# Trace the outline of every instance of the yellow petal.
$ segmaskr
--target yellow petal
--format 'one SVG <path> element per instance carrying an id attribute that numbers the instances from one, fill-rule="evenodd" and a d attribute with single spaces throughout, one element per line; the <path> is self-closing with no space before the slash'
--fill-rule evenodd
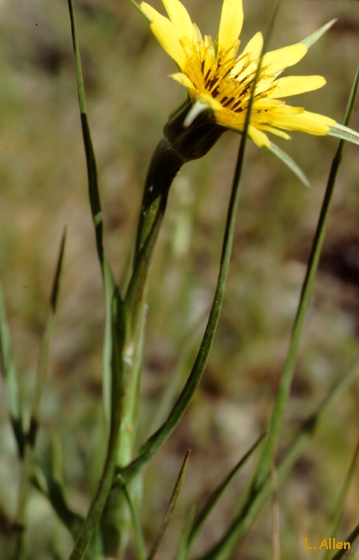
<path id="1" fill-rule="evenodd" d="M 239 56 L 236 63 L 231 71 L 231 75 L 236 76 L 234 75 L 241 74 L 238 76 L 240 80 L 244 79 L 248 74 L 252 73 L 254 74 L 257 68 L 257 62 L 259 58 L 262 48 L 263 44 L 263 38 L 262 34 L 258 31 L 247 44 L 243 51 Z M 243 73 L 242 69 L 245 64 L 248 64 L 248 56 L 251 61 L 249 65 Z"/>
<path id="2" fill-rule="evenodd" d="M 249 54 L 251 58 L 251 59 L 258 60 L 260 56 L 262 50 L 263 44 L 263 37 L 261 32 L 257 32 L 247 44 L 242 53 L 241 52 L 241 57 L 246 55 Z"/>
<path id="3" fill-rule="evenodd" d="M 228 51 L 232 49 L 241 31 L 243 23 L 243 11 L 242 0 L 224 0 L 223 2 L 218 37 L 218 50 L 222 50 Z"/>
<path id="4" fill-rule="evenodd" d="M 203 58 L 205 60 L 204 75 L 206 74 L 208 70 L 212 65 L 216 57 L 215 49 L 212 38 L 213 37 L 205 35 L 204 37 L 203 48 L 204 51 Z"/>
<path id="5" fill-rule="evenodd" d="M 328 132 L 330 127 L 336 124 L 334 120 L 326 116 L 306 111 L 299 114 L 284 114 L 276 115 L 275 119 L 272 124 L 277 127 L 286 129 L 287 130 L 296 130 L 315 135 L 326 135 Z"/>
<path id="6" fill-rule="evenodd" d="M 176 62 L 180 69 L 184 68 L 186 61 L 186 55 L 184 50 L 180 43 L 175 29 L 172 23 L 165 17 L 160 14 L 146 2 L 142 2 L 140 6 L 149 16 L 151 20 L 150 26 L 153 33 L 163 48 L 172 59 Z"/>
<path id="7" fill-rule="evenodd" d="M 194 39 L 196 43 L 200 43 L 203 42 L 202 37 L 202 35 L 199 28 L 198 27 L 195 23 L 193 23 Z"/>
<path id="8" fill-rule="evenodd" d="M 191 81 L 185 74 L 181 73 L 174 73 L 176 74 L 171 74 L 169 77 L 173 79 L 185 87 L 192 90 L 196 89 L 192 82 Z"/>
<path id="9" fill-rule="evenodd" d="M 269 147 L 270 143 L 270 142 L 266 134 L 251 125 L 249 125 L 248 130 L 248 135 L 255 143 L 258 147 Z"/>
<path id="10" fill-rule="evenodd" d="M 262 61 L 262 68 L 267 71 L 271 74 L 276 74 L 282 71 L 286 68 L 295 64 L 301 60 L 305 55 L 308 49 L 304 44 L 298 43 L 269 52 L 264 55 Z"/>
<path id="11" fill-rule="evenodd" d="M 253 108 L 252 110 L 254 114 L 258 111 L 266 111 L 276 109 L 282 104 L 285 102 L 279 101 L 275 99 L 262 98 L 262 99 L 255 100 L 253 103 Z"/>
<path id="12" fill-rule="evenodd" d="M 193 41 L 193 28 L 191 19 L 186 9 L 183 5 L 179 0 L 162 0 L 170 19 L 171 20 L 179 38 L 187 37 Z"/>
<path id="13" fill-rule="evenodd" d="M 318 89 L 325 85 L 326 81 L 322 76 L 292 76 L 278 79 L 275 83 L 275 87 L 273 91 L 267 96 L 269 97 L 280 98 L 299 94 Z"/>
<path id="14" fill-rule="evenodd" d="M 287 140 L 291 139 L 291 137 L 286 133 L 281 130 L 278 129 L 270 126 L 268 125 L 262 125 L 261 127 L 260 125 L 260 130 L 264 130 L 272 133 Z"/>
<path id="15" fill-rule="evenodd" d="M 202 94 L 198 95 L 198 99 L 204 104 L 205 104 L 211 109 L 215 112 L 223 111 L 222 110 L 222 105 L 209 94 L 205 93 L 200 93 Z"/>

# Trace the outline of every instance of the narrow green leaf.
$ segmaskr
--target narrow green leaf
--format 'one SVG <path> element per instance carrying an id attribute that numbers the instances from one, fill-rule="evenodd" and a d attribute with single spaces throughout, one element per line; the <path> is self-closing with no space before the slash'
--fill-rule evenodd
<path id="1" fill-rule="evenodd" d="M 305 277 L 294 323 L 288 352 L 273 411 L 267 438 L 261 459 L 258 464 L 253 481 L 253 489 L 258 489 L 270 472 L 271 466 L 275 452 L 284 413 L 290 390 L 298 349 L 311 296 L 314 281 L 327 226 L 329 213 L 338 171 L 340 165 L 344 143 L 342 139 L 339 144 L 331 166 L 324 197 Z M 345 119 L 345 125 L 348 124 L 355 100 L 359 78 L 359 63 L 355 75 L 349 99 Z"/>
<path id="2" fill-rule="evenodd" d="M 59 291 L 59 287 L 64 255 L 66 236 L 66 228 L 61 239 L 59 254 L 54 278 L 51 296 L 50 301 L 51 308 L 53 313 L 57 312 L 56 311 L 57 304 Z"/>
<path id="3" fill-rule="evenodd" d="M 313 414 L 307 417 L 287 448 L 281 460 L 277 465 L 277 479 L 279 485 L 288 476 L 310 438 L 313 437 L 319 423 L 332 406 L 342 395 L 359 374 L 359 359 L 338 379 L 328 391 L 322 402 Z M 195 560 L 228 560 L 232 555 L 238 543 L 243 540 L 272 494 L 273 486 L 270 473 L 259 489 L 249 488 L 248 497 L 223 536 L 208 552 Z"/>
<path id="4" fill-rule="evenodd" d="M 153 560 L 155 557 L 164 536 L 174 512 L 181 489 L 183 484 L 184 478 L 188 463 L 190 454 L 190 450 L 188 450 L 184 460 L 178 477 L 167 509 L 166 514 L 147 559 L 148 560 Z"/>
<path id="5" fill-rule="evenodd" d="M 358 550 L 359 546 L 359 523 L 353 530 L 350 534 L 344 541 L 350 543 L 350 549 L 339 549 L 337 553 L 333 556 L 331 560 L 340 560 L 345 557 L 346 558 L 352 558 L 353 554 Z"/>
<path id="6" fill-rule="evenodd" d="M 134 535 L 136 555 L 136 560 L 145 560 L 146 556 L 146 551 L 143 533 L 141 527 L 140 519 L 136 510 L 132 502 L 131 497 L 127 489 L 126 484 L 123 484 L 122 489 L 126 498 L 127 503 L 131 514 L 132 524 Z"/>
<path id="7" fill-rule="evenodd" d="M 321 38 L 324 33 L 332 27 L 337 20 L 338 19 L 333 19 L 309 36 L 301 41 L 300 42 L 306 46 L 308 48 L 312 46 L 316 41 Z"/>
<path id="8" fill-rule="evenodd" d="M 333 510 L 332 522 L 331 522 L 327 532 L 328 535 L 335 535 L 337 534 L 340 522 L 343 515 L 343 511 L 346 498 L 358 464 L 359 452 L 359 440 L 356 446 L 352 460 L 346 476 L 344 480 L 337 499 L 335 506 Z M 327 560 L 330 555 L 329 549 L 324 548 L 320 557 L 320 560 Z"/>
<path id="9" fill-rule="evenodd" d="M 180 540 L 174 560 L 186 560 L 188 556 L 188 547 L 189 549 L 188 541 L 192 526 L 195 515 L 195 505 L 190 510 L 190 512 L 185 523 L 184 528 L 182 532 Z"/>
<path id="10" fill-rule="evenodd" d="M 78 96 L 84 147 L 86 160 L 88 181 L 88 189 L 92 218 L 95 232 L 96 240 L 97 253 L 101 268 L 103 279 L 105 298 L 105 308 L 106 312 L 103 363 L 104 406 L 108 423 L 110 417 L 111 385 L 111 304 L 115 289 L 115 281 L 103 247 L 103 225 L 101 204 L 98 185 L 97 166 L 87 116 L 85 101 L 85 96 L 80 54 L 73 0 L 68 0 L 73 46 L 75 58 Z"/>
<path id="11" fill-rule="evenodd" d="M 5 303 L 2 286 L 0 283 L 0 363 L 3 377 L 5 382 L 7 399 L 9 410 L 10 418 L 20 457 L 23 456 L 25 442 L 25 438 L 22 413 L 20 405 L 18 385 L 12 354 L 10 336 L 6 315 Z"/>
<path id="12" fill-rule="evenodd" d="M 111 411 L 111 386 L 112 366 L 111 362 L 112 358 L 112 303 L 114 299 L 116 291 L 116 288 L 112 272 L 106 256 L 105 256 L 103 264 L 103 275 L 105 304 L 105 328 L 104 337 L 103 360 L 103 397 L 105 416 L 108 426 L 110 425 Z"/>
<path id="13" fill-rule="evenodd" d="M 149 15 L 144 12 L 138 3 L 134 0 L 128 0 L 131 5 L 135 7 L 135 8 L 140 14 L 147 22 L 151 23 L 152 19 L 149 16 Z"/>
<path id="14" fill-rule="evenodd" d="M 18 398 L 18 391 L 14 368 L 12 360 L 8 327 L 6 322 L 4 302 L 2 290 L 0 285 L 0 347 L 1 365 L 9 397 L 9 406 L 13 428 L 20 456 L 23 456 L 25 443 L 25 436 Z M 41 492 L 45 494 L 59 518 L 73 535 L 77 535 L 82 523 L 82 518 L 70 510 L 67 505 L 60 485 L 48 468 L 40 459 L 36 458 L 36 465 L 33 475 L 32 482 Z"/>
<path id="15" fill-rule="evenodd" d="M 95 228 L 98 257 L 102 268 L 103 264 L 103 242 L 102 238 L 103 232 L 102 213 L 99 194 L 97 176 L 97 168 L 90 131 L 87 118 L 85 100 L 84 86 L 82 72 L 80 51 L 79 48 L 76 23 L 73 2 L 73 0 L 68 0 L 68 4 L 71 24 L 71 29 L 75 59 L 78 95 L 82 129 L 86 160 L 88 179 L 88 186 L 93 222 Z"/>
<path id="16" fill-rule="evenodd" d="M 50 347 L 52 340 L 56 307 L 58 298 L 66 238 L 66 231 L 64 231 L 60 244 L 60 248 L 57 261 L 50 300 L 50 312 L 45 327 L 40 354 L 39 365 L 37 372 L 34 392 L 31 409 L 31 415 L 29 432 L 28 437 L 30 446 L 34 448 L 37 430 L 39 423 L 39 412 L 42 395 L 45 385 L 48 366 Z"/>
<path id="17" fill-rule="evenodd" d="M 327 135 L 332 136 L 337 138 L 343 140 L 359 145 L 359 133 L 345 126 L 338 124 L 334 125 L 336 126 L 331 127 Z"/>
<path id="18" fill-rule="evenodd" d="M 234 467 L 223 481 L 212 493 L 196 518 L 196 519 L 189 536 L 188 542 L 189 546 L 197 536 L 208 517 L 231 482 L 235 476 L 251 456 L 262 440 L 265 434 L 262 434 Z"/>
<path id="19" fill-rule="evenodd" d="M 58 297 L 65 244 L 65 232 L 61 240 L 60 249 L 54 277 L 50 302 L 50 310 L 46 323 L 43 336 L 40 353 L 39 364 L 36 374 L 35 387 L 32 399 L 30 417 L 30 422 L 25 441 L 23 461 L 15 520 L 15 526 L 23 528 L 16 535 L 14 559 L 19 560 L 23 557 L 24 551 L 24 539 L 26 522 L 27 504 L 30 492 L 31 483 L 31 479 L 34 463 L 34 456 L 37 434 L 40 421 L 40 405 L 46 381 L 50 349 L 53 335 L 56 305 Z"/>
<path id="20" fill-rule="evenodd" d="M 37 458 L 36 461 L 33 473 L 33 483 L 38 490 L 47 497 L 58 517 L 73 536 L 75 539 L 78 534 L 83 523 L 83 518 L 78 514 L 72 511 L 67 505 L 62 486 L 52 473 L 47 466 L 41 459 Z"/>
<path id="21" fill-rule="evenodd" d="M 117 289 L 116 288 L 111 305 L 111 418 L 109 440 L 105 462 L 101 478 L 96 491 L 92 499 L 86 518 L 68 560 L 81 560 L 84 556 L 93 537 L 97 528 L 105 507 L 107 498 L 112 485 L 115 468 L 117 461 L 117 455 L 120 442 L 120 427 L 123 411 L 124 390 L 123 353 L 125 332 L 125 328 L 123 308 L 123 302 Z"/>
<path id="22" fill-rule="evenodd" d="M 289 155 L 272 142 L 270 142 L 270 146 L 266 148 L 270 151 L 289 167 L 289 168 L 300 180 L 306 187 L 310 187 L 310 183 L 304 172 L 300 168 Z"/>

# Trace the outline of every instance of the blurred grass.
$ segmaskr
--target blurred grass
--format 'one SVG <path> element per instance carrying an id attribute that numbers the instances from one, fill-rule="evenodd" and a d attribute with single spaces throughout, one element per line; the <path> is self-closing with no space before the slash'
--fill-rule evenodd
<path id="1" fill-rule="evenodd" d="M 63 1 L 1 2 L 0 7 L 0 60 L 2 71 L 0 91 L 0 276 L 3 281 L 23 400 L 29 403 L 58 245 L 64 226 L 68 225 L 68 242 L 51 364 L 51 378 L 45 393 L 39 445 L 45 457 L 50 457 L 50 433 L 56 426 L 63 448 L 65 482 L 70 503 L 83 514 L 96 478 L 103 451 L 96 426 L 101 420 L 101 347 L 104 316 L 101 281 L 87 200 L 86 179 L 67 6 Z M 160 523 L 185 451 L 191 446 L 192 454 L 177 510 L 158 557 L 170 558 L 191 504 L 205 499 L 218 479 L 233 466 L 267 422 L 287 348 L 289 334 L 335 143 L 331 138 L 312 138 L 296 133 L 291 142 L 279 144 L 302 166 L 313 186 L 307 191 L 273 156 L 252 146 L 248 149 L 235 245 L 226 298 L 210 360 L 200 389 L 182 423 L 148 471 L 142 519 L 150 539 Z M 124 2 L 89 0 L 76 3 L 89 118 L 97 157 L 104 214 L 106 248 L 117 277 L 123 271 L 134 232 L 145 173 L 138 162 L 149 160 L 169 113 L 184 99 L 185 91 L 166 77 L 175 69 L 136 12 Z M 152 272 L 143 392 L 146 403 L 143 425 L 151 418 L 178 357 L 188 326 L 194 326 L 207 310 L 215 283 L 225 214 L 238 138 L 228 132 L 206 158 L 183 168 L 171 193 L 168 212 Z M 357 147 L 347 146 L 339 179 L 323 254 L 294 381 L 282 443 L 357 354 L 359 327 L 359 241 L 358 226 L 359 208 Z M 357 438 L 358 387 L 354 387 L 330 415 L 279 493 L 283 558 L 302 558 L 302 535 L 314 540 L 324 535 L 340 484 L 349 465 Z M 305 108 L 342 119 L 359 51 L 359 3 L 346 0 L 285 0 L 280 11 L 271 47 L 276 48 L 303 38 L 335 16 L 339 21 L 311 50 L 295 71 L 304 74 L 323 74 L 327 80 L 325 88 L 297 99 Z M 8 529 L 13 515 L 19 473 L 1 385 L 0 488 L 0 558 L 7 558 Z M 29 559 L 65 558 L 71 542 L 56 525 L 46 503 L 34 492 L 30 505 Z M 241 560 L 271 557 L 271 512 L 266 509 L 241 552 Z M 186 6 L 201 30 L 216 35 L 219 2 L 186 0 Z M 209 521 L 206 546 L 219 535 L 246 479 L 241 476 L 219 511 Z M 245 1 L 244 43 L 267 23 L 263 0 Z M 344 537 L 357 521 L 358 475 L 349 493 L 340 534 Z M 358 111 L 351 124 L 359 131 Z"/>

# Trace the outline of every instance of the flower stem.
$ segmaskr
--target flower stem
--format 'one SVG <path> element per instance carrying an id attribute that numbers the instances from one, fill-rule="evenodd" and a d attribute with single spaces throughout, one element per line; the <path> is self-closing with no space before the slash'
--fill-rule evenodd
<path id="1" fill-rule="evenodd" d="M 142 362 L 142 349 L 147 307 L 146 302 L 146 283 L 154 247 L 164 215 L 170 186 L 177 172 L 184 162 L 171 147 L 167 139 L 163 137 L 156 148 L 147 173 L 136 238 L 132 271 L 123 302 L 125 336 L 121 352 L 123 383 L 121 402 L 121 409 L 118 427 L 120 444 L 116 453 L 116 467 L 124 467 L 131 463 L 137 424 L 140 381 Z M 117 487 L 109 492 L 107 502 L 101 522 L 101 529 L 104 546 L 104 553 L 108 556 L 113 556 L 124 550 L 131 527 L 131 517 L 128 507 L 128 500 L 124 494 L 124 490 Z M 135 507 L 141 492 L 141 481 L 138 476 L 126 489 L 132 503 Z"/>

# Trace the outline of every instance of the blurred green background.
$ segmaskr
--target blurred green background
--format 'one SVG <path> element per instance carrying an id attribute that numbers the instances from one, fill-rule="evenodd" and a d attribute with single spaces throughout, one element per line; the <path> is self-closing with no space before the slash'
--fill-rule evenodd
<path id="1" fill-rule="evenodd" d="M 68 238 L 49 382 L 44 396 L 39 450 L 47 460 L 61 446 L 65 493 L 73 508 L 85 514 L 103 459 L 101 375 L 104 310 L 101 281 L 87 196 L 87 185 L 68 12 L 66 0 L 0 0 L 0 276 L 4 287 L 14 352 L 25 408 L 31 395 L 58 248 L 63 229 L 67 227 Z M 142 520 L 148 542 L 154 539 L 186 450 L 192 448 L 189 467 L 176 514 L 157 558 L 171 558 L 191 505 L 200 504 L 267 425 L 289 341 L 290 332 L 336 140 L 293 133 L 292 142 L 274 140 L 296 160 L 311 180 L 311 189 L 304 188 L 285 166 L 264 150 L 248 144 L 234 251 L 225 301 L 209 363 L 196 397 L 178 428 L 146 471 Z M 185 98 L 185 90 L 167 77 L 176 67 L 156 42 L 143 18 L 124 0 L 83 0 L 75 2 L 85 81 L 88 112 L 97 159 L 104 216 L 106 249 L 116 277 L 120 278 L 126 266 L 136 224 L 147 165 L 168 116 Z M 226 210 L 239 138 L 228 131 L 205 159 L 185 165 L 174 182 L 152 270 L 142 389 L 142 405 L 139 443 L 156 427 L 169 409 L 158 407 L 165 390 L 176 395 L 194 357 L 216 282 Z M 359 317 L 359 147 L 347 145 L 336 191 L 326 240 L 280 442 L 285 445 L 302 418 L 309 414 L 358 355 Z M 303 537 L 318 541 L 330 536 L 344 539 L 359 519 L 358 472 L 349 493 L 339 535 L 328 535 L 326 529 L 359 435 L 359 391 L 356 383 L 329 414 L 279 493 L 280 535 L 283 558 L 306 559 L 309 553 L 303 549 Z M 271 50 L 301 40 L 334 17 L 339 21 L 289 73 L 325 75 L 328 84 L 322 89 L 288 101 L 342 121 L 359 53 L 359 2 L 348 0 L 286 0 L 281 6 L 270 46 Z M 20 470 L 9 422 L 4 387 L 0 384 L 0 559 L 7 559 Z M 67 558 L 72 542 L 41 495 L 34 491 L 29 506 L 28 559 Z M 246 467 L 211 518 L 196 551 L 203 551 L 223 533 L 250 473 L 253 462 Z M 234 559 L 246 560 L 272 558 L 272 511 L 268 506 Z M 272 8 L 270 0 L 244 0 L 243 46 L 257 30 L 266 31 Z M 185 5 L 203 33 L 217 35 L 221 1 L 186 0 Z M 354 112 L 352 127 L 359 131 L 359 111 Z M 160 10 L 159 0 L 150 3 Z"/>

